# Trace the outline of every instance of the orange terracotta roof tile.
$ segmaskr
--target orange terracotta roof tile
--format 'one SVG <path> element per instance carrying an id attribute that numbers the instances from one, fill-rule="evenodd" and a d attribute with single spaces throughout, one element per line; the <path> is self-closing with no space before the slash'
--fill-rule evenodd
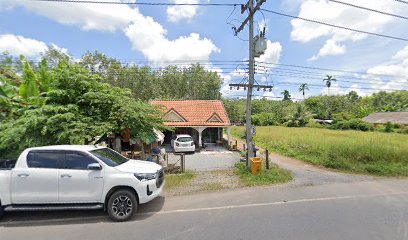
<path id="1" fill-rule="evenodd" d="M 180 120 L 183 119 L 186 121 L 169 122 L 165 122 L 165 125 L 170 126 L 215 126 L 213 127 L 222 126 L 229 126 L 231 125 L 226 111 L 223 104 L 221 100 L 153 100 L 150 104 L 161 106 L 160 110 L 161 109 L 165 115 L 170 111 L 181 116 Z M 216 121 L 213 119 L 219 119 L 222 121 Z"/>

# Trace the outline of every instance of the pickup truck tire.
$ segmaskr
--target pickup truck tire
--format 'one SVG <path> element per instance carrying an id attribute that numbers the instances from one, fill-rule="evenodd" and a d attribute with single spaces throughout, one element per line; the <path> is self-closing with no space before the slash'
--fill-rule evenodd
<path id="1" fill-rule="evenodd" d="M 0 220 L 1 218 L 2 217 L 4 213 L 4 209 L 2 205 L 1 206 L 1 201 L 0 204 Z"/>
<path id="2" fill-rule="evenodd" d="M 119 221 L 117 222 L 125 221 L 129 220 L 137 210 L 138 204 L 137 198 L 136 197 L 133 192 L 132 192 L 128 190 L 119 190 L 117 191 L 111 195 L 108 201 L 107 210 L 110 218 L 114 221 Z"/>

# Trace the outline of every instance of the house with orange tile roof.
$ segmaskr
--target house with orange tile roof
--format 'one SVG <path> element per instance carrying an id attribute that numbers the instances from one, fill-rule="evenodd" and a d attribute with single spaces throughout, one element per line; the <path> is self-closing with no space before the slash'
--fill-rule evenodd
<path id="1" fill-rule="evenodd" d="M 173 134 L 187 134 L 191 135 L 196 143 L 198 147 L 205 147 L 206 145 L 220 143 L 223 138 L 223 130 L 226 129 L 228 136 L 228 146 L 230 142 L 230 130 L 231 124 L 228 116 L 222 101 L 218 100 L 155 100 L 150 103 L 157 106 L 163 112 L 164 124 L 175 128 L 175 132 L 165 132 L 164 143 L 169 143 Z"/>

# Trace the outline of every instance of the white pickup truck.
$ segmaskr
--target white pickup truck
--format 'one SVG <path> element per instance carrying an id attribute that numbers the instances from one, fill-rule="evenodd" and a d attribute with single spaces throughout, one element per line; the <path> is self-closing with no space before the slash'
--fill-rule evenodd
<path id="1" fill-rule="evenodd" d="M 128 159 L 108 148 L 85 145 L 62 145 L 31 148 L 25 150 L 15 163 L 11 161 L 0 161 L 0 217 L 4 212 L 13 211 L 56 210 L 105 209 L 113 221 L 127 221 L 137 210 L 138 204 L 142 204 L 150 201 L 160 195 L 164 186 L 164 171 L 161 165 L 149 162 Z"/>

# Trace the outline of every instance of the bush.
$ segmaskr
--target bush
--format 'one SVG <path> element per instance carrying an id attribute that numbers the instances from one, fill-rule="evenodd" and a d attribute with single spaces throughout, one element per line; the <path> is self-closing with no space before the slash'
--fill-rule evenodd
<path id="1" fill-rule="evenodd" d="M 365 122 L 360 119 L 350 119 L 352 120 L 344 121 L 339 121 L 334 124 L 331 128 L 334 129 L 344 130 L 348 130 L 353 129 L 351 130 L 370 131 L 374 129 L 374 128 L 372 124 L 368 123 Z"/>
<path id="2" fill-rule="evenodd" d="M 252 116 L 252 121 L 254 125 L 259 126 L 265 126 L 276 125 L 277 122 L 276 121 L 273 114 L 272 113 L 262 112 L 263 113 L 259 113 Z"/>
<path id="3" fill-rule="evenodd" d="M 393 132 L 394 130 L 394 126 L 391 122 L 387 122 L 385 125 L 384 132 Z"/>
<path id="4" fill-rule="evenodd" d="M 325 125 L 321 124 L 317 122 L 315 121 L 317 120 L 311 119 L 310 119 L 308 123 L 304 126 L 310 128 L 325 128 Z"/>

